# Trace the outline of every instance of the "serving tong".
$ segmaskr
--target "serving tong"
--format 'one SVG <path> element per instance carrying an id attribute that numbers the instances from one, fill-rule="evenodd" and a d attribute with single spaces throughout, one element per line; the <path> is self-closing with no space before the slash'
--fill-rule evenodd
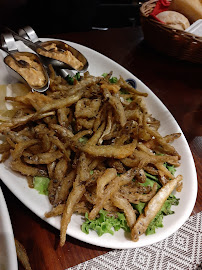
<path id="1" fill-rule="evenodd" d="M 11 32 L 8 32 L 6 33 L 1 34 L 1 44 L 0 49 L 2 50 L 12 57 L 17 64 L 19 66 L 23 68 L 30 68 L 30 64 L 23 60 L 19 60 L 19 61 L 15 58 L 15 54 L 18 53 L 22 53 L 18 51 L 14 37 Z M 32 91 L 42 92 L 46 91 L 49 87 L 50 80 L 46 70 L 38 55 L 29 52 L 29 54 L 33 55 L 33 56 L 36 60 L 41 66 L 44 74 L 45 75 L 46 83 L 43 87 L 34 87 L 27 81 L 16 71 L 12 68 L 6 63 L 6 57 L 4 58 L 4 62 L 6 66 L 8 71 L 12 76 L 25 83 L 28 84 Z"/>
<path id="2" fill-rule="evenodd" d="M 56 72 L 60 75 L 65 78 L 71 71 L 84 72 L 88 69 L 89 64 L 85 56 L 77 50 L 68 44 L 58 40 L 51 40 L 44 42 L 40 41 L 36 33 L 30 26 L 26 26 L 25 28 L 19 29 L 18 34 L 9 28 L 7 27 L 3 28 L 8 32 L 2 35 L 4 40 L 2 44 L 2 50 L 6 51 L 7 54 L 14 58 L 14 53 L 16 52 L 17 48 L 15 44 L 15 40 L 19 41 L 19 40 L 23 42 L 26 46 L 35 51 L 41 61 L 40 62 L 44 64 L 45 70 L 47 69 L 49 64 L 50 64 L 55 68 Z M 44 51 L 48 51 L 42 46 L 46 43 L 51 43 L 51 42 L 56 44 L 57 48 L 61 51 L 67 50 L 66 44 L 68 45 L 68 49 L 83 65 L 83 67 L 76 69 L 70 65 L 56 59 L 39 54 L 38 50 L 40 49 Z M 25 67 L 29 64 L 24 61 L 17 61 L 15 58 L 16 63 Z M 48 89 L 32 89 L 35 91 L 42 92 Z M 23 79 L 21 75 L 17 74 L 21 77 L 21 81 Z M 17 78 L 16 74 L 11 74 L 16 76 Z M 48 80 L 48 86 L 49 84 L 49 78 Z M 47 70 L 46 73 L 47 76 Z"/>
<path id="3" fill-rule="evenodd" d="M 83 64 L 83 67 L 77 69 L 68 64 L 50 57 L 44 56 L 40 54 L 40 56 L 43 62 L 47 67 L 50 63 L 54 68 L 59 69 L 63 69 L 74 70 L 78 72 L 85 72 L 88 68 L 89 64 L 85 56 L 80 52 L 68 44 L 58 40 L 51 40 L 44 42 L 40 41 L 36 33 L 32 27 L 28 26 L 25 27 L 18 30 L 19 35 L 14 34 L 12 30 L 12 32 L 17 40 L 21 40 L 22 41 L 29 47 L 33 50 L 38 53 L 37 49 L 47 50 L 42 46 L 49 43 L 55 43 L 59 51 L 63 51 L 63 52 L 67 50 L 67 45 L 68 45 L 68 49 L 72 54 L 74 56 Z M 26 44 L 27 40 L 29 42 Z"/>

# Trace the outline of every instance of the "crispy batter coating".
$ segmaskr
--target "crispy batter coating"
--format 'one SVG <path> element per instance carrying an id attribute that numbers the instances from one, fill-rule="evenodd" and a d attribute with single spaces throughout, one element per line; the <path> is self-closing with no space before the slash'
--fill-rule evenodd
<path id="1" fill-rule="evenodd" d="M 165 162 L 179 167 L 180 156 L 171 144 L 180 134 L 172 134 L 162 137 L 158 131 L 160 123 L 149 114 L 143 99 L 148 95 L 138 91 L 131 86 L 121 77 L 115 82 L 110 81 L 111 72 L 105 78 L 91 76 L 87 71 L 79 82 L 74 80 L 74 85 L 70 85 L 62 78 L 56 75 L 52 67 L 50 67 L 50 89 L 44 94 L 30 93 L 17 97 L 6 97 L 13 106 L 12 113 L 5 112 L 0 117 L 0 131 L 5 137 L 5 141 L 0 145 L 1 163 L 11 156 L 11 169 L 27 176 L 29 186 L 33 188 L 33 176 L 46 176 L 50 178 L 48 198 L 54 209 L 44 215 L 48 218 L 53 216 L 61 215 L 61 221 L 60 246 L 64 245 L 66 238 L 66 231 L 73 212 L 82 213 L 88 212 L 90 220 L 96 218 L 102 207 L 112 214 L 118 212 L 124 212 L 131 231 L 132 240 L 137 241 L 139 236 L 144 232 L 159 208 L 172 191 L 181 180 L 181 175 L 176 178 L 164 167 Z M 162 188 L 157 192 L 157 183 L 152 188 L 140 185 L 146 181 L 145 171 L 159 178 Z M 132 203 L 144 202 L 148 203 L 144 213 L 137 219 Z"/>

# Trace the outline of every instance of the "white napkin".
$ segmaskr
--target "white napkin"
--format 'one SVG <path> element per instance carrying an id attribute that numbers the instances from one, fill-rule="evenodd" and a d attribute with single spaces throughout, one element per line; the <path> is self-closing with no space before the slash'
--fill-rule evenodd
<path id="1" fill-rule="evenodd" d="M 103 269 L 118 270 L 155 270 L 182 270 L 193 269 L 197 270 L 202 269 L 202 212 L 190 217 L 182 227 L 175 233 L 169 237 L 155 244 L 139 248 L 123 250 L 115 250 L 70 268 L 67 270 L 99 270 Z"/>

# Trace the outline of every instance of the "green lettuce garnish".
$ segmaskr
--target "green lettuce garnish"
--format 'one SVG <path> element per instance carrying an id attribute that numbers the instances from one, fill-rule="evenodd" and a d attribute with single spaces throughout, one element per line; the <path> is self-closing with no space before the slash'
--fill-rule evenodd
<path id="1" fill-rule="evenodd" d="M 108 74 L 109 73 L 104 73 L 101 75 L 105 78 Z"/>
<path id="2" fill-rule="evenodd" d="M 117 77 L 111 77 L 109 80 L 110 83 L 117 83 L 118 80 Z"/>
<path id="3" fill-rule="evenodd" d="M 69 83 L 67 84 L 73 85 L 74 83 L 75 78 L 78 82 L 79 81 L 81 80 L 81 76 L 79 72 L 77 72 L 76 75 L 72 76 L 71 76 L 68 74 L 65 79 L 67 79 L 65 80 Z"/>
<path id="4" fill-rule="evenodd" d="M 48 195 L 48 187 L 50 179 L 45 177 L 34 177 L 34 182 L 33 180 L 34 188 L 35 189 L 40 193 L 38 194 Z"/>
<path id="5" fill-rule="evenodd" d="M 118 91 L 120 91 L 120 94 L 125 95 L 125 94 L 129 94 L 128 90 L 122 88 Z"/>
<path id="6" fill-rule="evenodd" d="M 76 80 L 80 81 L 81 77 L 80 73 L 78 71 L 74 77 Z"/>
<path id="7" fill-rule="evenodd" d="M 113 235 L 115 230 L 116 231 L 117 231 L 122 228 L 123 229 L 127 232 L 131 231 L 130 230 L 127 224 L 127 222 L 124 214 L 122 213 L 117 213 L 117 218 L 116 218 L 113 216 L 108 216 L 108 212 L 104 210 L 100 210 L 99 213 L 99 217 L 98 217 L 94 220 L 90 220 L 88 217 L 88 213 L 85 214 L 85 221 L 82 225 L 82 228 L 81 228 L 84 233 L 89 234 L 89 230 L 93 230 L 97 232 L 98 236 L 102 236 L 105 233 L 109 233 Z"/>
<path id="8" fill-rule="evenodd" d="M 118 80 L 117 77 L 111 77 L 109 80 L 110 83 L 117 83 Z M 102 75 L 105 79 L 108 75 L 108 73 L 103 73 Z"/>
<path id="9" fill-rule="evenodd" d="M 74 83 L 74 78 L 68 74 L 65 79 L 66 79 L 67 82 L 71 85 L 75 84 Z"/>
<path id="10" fill-rule="evenodd" d="M 171 165 L 166 162 L 165 164 L 164 162 L 164 166 L 169 170 L 172 175 L 174 175 L 176 171 L 175 167 L 173 166 L 175 165 Z"/>
<path id="11" fill-rule="evenodd" d="M 162 187 L 161 186 L 158 181 L 158 177 L 149 173 L 145 172 L 146 177 L 146 181 L 144 183 L 140 183 L 140 185 L 145 186 L 149 186 L 153 187 L 153 186 L 155 182 L 157 183 L 157 187 L 158 189 Z"/>
<path id="12" fill-rule="evenodd" d="M 141 202 L 137 203 L 139 204 L 133 204 L 133 207 L 140 213 L 138 214 L 142 214 L 143 211 L 146 204 L 147 203 Z"/>
<path id="13" fill-rule="evenodd" d="M 147 179 L 151 179 L 155 181 L 158 181 L 158 177 L 149 173 L 145 172 L 146 177 Z M 153 186 L 153 185 L 152 184 L 152 186 Z"/>
<path id="14" fill-rule="evenodd" d="M 131 102 L 134 100 L 131 98 L 127 98 L 126 101 Z"/>
<path id="15" fill-rule="evenodd" d="M 78 142 L 79 141 L 81 143 L 82 143 L 86 144 L 88 140 L 88 138 L 84 136 L 84 137 L 79 138 Z"/>

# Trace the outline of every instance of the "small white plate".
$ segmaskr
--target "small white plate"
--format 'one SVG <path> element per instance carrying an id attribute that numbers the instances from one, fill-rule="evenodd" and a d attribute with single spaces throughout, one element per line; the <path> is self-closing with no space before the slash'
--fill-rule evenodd
<path id="1" fill-rule="evenodd" d="M 122 249 L 139 247 L 152 244 L 164 239 L 169 236 L 181 227 L 190 215 L 195 204 L 197 192 L 197 179 L 195 166 L 191 152 L 187 142 L 183 134 L 182 136 L 173 143 L 174 146 L 181 156 L 181 165 L 177 170 L 176 174 L 182 174 L 184 178 L 182 192 L 176 195 L 180 200 L 179 206 L 171 208 L 175 211 L 175 214 L 164 217 L 164 227 L 157 230 L 156 234 L 147 236 L 143 235 L 140 238 L 138 242 L 132 242 L 128 236 L 121 230 L 115 233 L 114 236 L 107 234 L 100 237 L 93 231 L 88 235 L 87 235 L 81 231 L 81 226 L 83 218 L 79 215 L 74 214 L 68 227 L 67 234 L 75 238 L 88 243 L 107 248 L 115 248 Z M 85 55 L 89 62 L 89 71 L 91 75 L 99 76 L 106 72 L 113 71 L 113 76 L 117 76 L 121 75 L 124 79 L 133 79 L 136 81 L 138 90 L 149 94 L 146 100 L 147 107 L 154 117 L 161 121 L 161 126 L 159 130 L 162 135 L 164 135 L 176 132 L 182 132 L 179 126 L 171 114 L 158 98 L 145 84 L 124 68 L 112 60 L 93 50 L 78 44 L 62 40 L 74 47 Z M 12 172 L 9 168 L 9 161 L 4 164 L 0 164 L 0 176 L 9 189 L 31 210 L 37 215 L 56 228 L 60 230 L 60 218 L 56 217 L 48 219 L 44 218 L 44 213 L 50 210 L 51 207 L 47 197 L 43 195 L 39 195 L 37 191 L 29 188 L 24 177 L 19 174 Z M 50 39 L 43 39 L 41 41 L 46 41 Z M 25 46 L 20 49 L 24 50 Z"/>
<path id="2" fill-rule="evenodd" d="M 17 259 L 13 232 L 9 215 L 7 207 L 1 188 L 0 189 L 0 269 L 3 270 L 17 270 L 18 268 L 17 263 Z"/>

